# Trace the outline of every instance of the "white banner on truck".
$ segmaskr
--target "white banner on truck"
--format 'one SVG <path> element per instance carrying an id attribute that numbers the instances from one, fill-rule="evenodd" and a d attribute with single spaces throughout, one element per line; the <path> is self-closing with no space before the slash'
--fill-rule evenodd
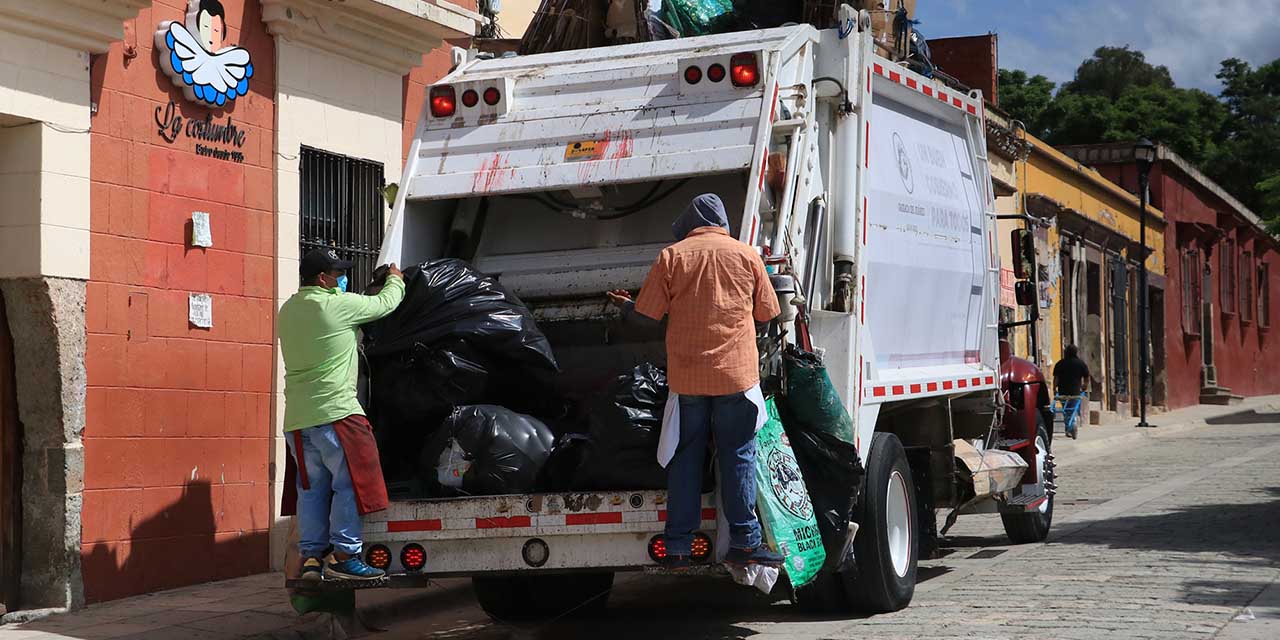
<path id="1" fill-rule="evenodd" d="M 963 123 L 946 121 L 878 96 L 872 107 L 870 143 L 870 193 L 867 247 L 869 261 L 867 315 L 876 350 L 877 366 L 882 369 L 901 369 L 980 362 L 986 258 L 983 210 Z"/>

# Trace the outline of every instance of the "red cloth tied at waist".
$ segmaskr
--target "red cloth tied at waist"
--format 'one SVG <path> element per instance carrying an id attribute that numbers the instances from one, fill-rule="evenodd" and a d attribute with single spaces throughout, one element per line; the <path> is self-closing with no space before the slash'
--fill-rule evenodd
<path id="1" fill-rule="evenodd" d="M 334 429 L 345 456 L 352 481 L 359 515 L 363 515 L 387 509 L 389 501 L 372 427 L 364 416 L 352 415 L 333 423 Z M 300 430 L 285 433 L 285 437 L 293 439 L 292 450 L 301 459 L 295 460 L 293 455 L 287 456 L 282 497 L 281 516 L 297 515 L 298 482 L 307 490 L 311 487 L 306 474 L 305 457 L 302 446 Z"/>

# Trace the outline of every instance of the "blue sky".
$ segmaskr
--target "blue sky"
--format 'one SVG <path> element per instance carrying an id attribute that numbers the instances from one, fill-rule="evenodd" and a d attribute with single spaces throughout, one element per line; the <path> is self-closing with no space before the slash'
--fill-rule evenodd
<path id="1" fill-rule="evenodd" d="M 1166 65 L 1179 86 L 1200 88 L 1216 95 L 1221 87 L 1215 76 L 1221 60 L 1236 56 L 1256 66 L 1280 58 L 1280 0 L 918 0 L 917 7 L 918 28 L 928 38 L 998 33 L 999 66 L 1043 74 L 1059 84 L 1072 78 L 1076 67 L 1100 45 L 1127 45 L 1144 52 L 1149 62 Z"/>

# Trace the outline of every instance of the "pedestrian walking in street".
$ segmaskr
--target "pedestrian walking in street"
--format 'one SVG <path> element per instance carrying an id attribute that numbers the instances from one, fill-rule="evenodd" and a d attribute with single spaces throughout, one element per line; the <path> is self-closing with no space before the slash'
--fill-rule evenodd
<path id="1" fill-rule="evenodd" d="M 1090 379 L 1090 371 L 1086 363 L 1079 357 L 1077 345 L 1068 345 L 1064 348 L 1063 357 L 1054 367 L 1053 372 L 1056 402 L 1061 402 L 1064 419 L 1064 429 L 1067 435 L 1075 439 L 1078 427 L 1077 422 L 1083 403 L 1087 398 L 1087 391 Z"/>
<path id="2" fill-rule="evenodd" d="M 381 292 L 372 297 L 347 292 L 347 271 L 354 263 L 339 258 L 333 249 L 317 249 L 308 253 L 299 264 L 303 287 L 281 307 L 278 320 L 281 349 L 285 365 L 285 439 L 292 455 L 285 479 L 285 514 L 289 513 L 295 488 L 299 525 L 299 551 L 303 560 L 302 579 L 374 580 L 385 574 L 362 561 L 361 515 L 387 508 L 388 500 L 373 433 L 357 398 L 358 357 L 357 336 L 359 326 L 386 316 L 396 309 L 404 297 L 403 273 L 392 264 Z M 326 563 L 323 555 L 330 546 L 333 552 Z"/>
<path id="3" fill-rule="evenodd" d="M 748 393 L 759 388 L 759 371 L 755 323 L 771 321 L 780 311 L 762 260 L 749 246 L 731 237 L 724 205 L 715 193 L 697 196 L 671 227 L 678 242 L 663 250 L 649 272 L 636 302 L 624 291 L 609 291 L 609 298 L 627 314 L 635 313 L 657 322 L 667 317 L 666 342 L 669 387 L 672 394 L 678 394 L 679 439 L 668 465 L 668 515 L 665 527 L 666 566 L 679 569 L 690 565 L 693 535 L 701 520 L 702 471 L 710 437 L 714 439 L 718 453 L 720 491 L 730 530 L 730 548 L 726 563 L 780 565 L 782 558 L 762 544 L 761 527 L 755 513 L 755 432 L 759 409 Z"/>

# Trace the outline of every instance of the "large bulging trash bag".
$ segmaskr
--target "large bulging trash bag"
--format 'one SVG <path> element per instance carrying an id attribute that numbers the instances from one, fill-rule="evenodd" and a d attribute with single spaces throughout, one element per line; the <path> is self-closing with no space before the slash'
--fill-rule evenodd
<path id="1" fill-rule="evenodd" d="M 549 342 L 538 329 L 531 313 L 519 299 L 496 280 L 473 269 L 466 262 L 456 259 L 439 259 L 404 269 L 405 295 L 399 307 L 387 317 L 365 326 L 366 353 L 371 359 L 408 350 L 417 344 L 432 346 L 450 339 L 461 339 L 485 355 L 500 357 L 503 361 L 552 370 L 558 369 Z"/>
<path id="2" fill-rule="evenodd" d="M 852 420 L 828 375 L 826 368 L 815 354 L 799 350 L 793 346 L 789 346 L 783 356 L 786 373 L 786 394 L 791 418 L 802 425 L 831 434 L 850 444 L 855 443 Z"/>
<path id="3" fill-rule="evenodd" d="M 757 488 L 757 507 L 761 514 L 766 535 L 784 559 L 783 566 L 794 588 L 798 588 L 806 585 L 814 579 L 824 564 L 826 557 L 824 546 L 804 476 L 786 436 L 774 399 L 766 400 L 767 422 L 756 434 L 756 460 L 755 477 Z"/>
<path id="4" fill-rule="evenodd" d="M 668 394 L 667 379 L 664 371 L 648 362 L 617 378 L 608 397 L 591 416 L 590 440 L 574 484 L 579 489 L 657 489 L 666 487 L 666 471 L 657 463 L 656 456 Z"/>
<path id="5" fill-rule="evenodd" d="M 816 429 L 793 418 L 790 400 L 784 398 L 777 404 L 784 428 L 803 476 L 815 480 L 807 484 L 826 554 L 828 568 L 840 569 L 848 554 L 844 554 L 850 519 L 857 501 L 864 473 L 856 447 L 827 432 Z"/>
<path id="6" fill-rule="evenodd" d="M 554 442 L 553 433 L 537 419 L 494 405 L 459 406 L 432 437 L 423 451 L 421 465 L 425 481 L 435 495 L 496 495 L 532 492 L 536 489 L 539 477 L 550 456 Z"/>

